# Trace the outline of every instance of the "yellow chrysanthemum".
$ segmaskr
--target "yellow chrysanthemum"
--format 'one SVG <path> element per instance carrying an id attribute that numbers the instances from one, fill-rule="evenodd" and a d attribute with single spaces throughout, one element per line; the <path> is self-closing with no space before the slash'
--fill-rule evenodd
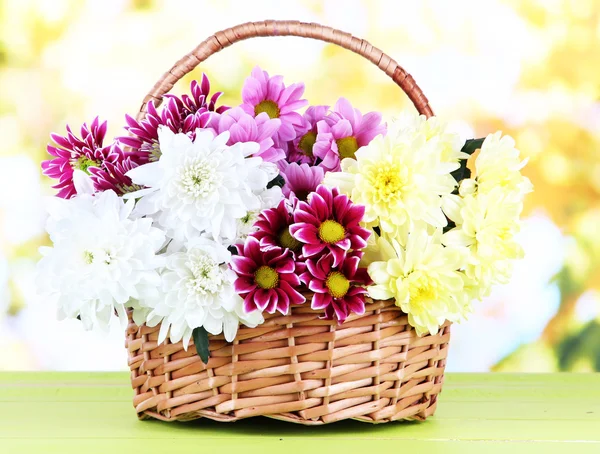
<path id="1" fill-rule="evenodd" d="M 422 221 L 437 227 L 447 226 L 447 221 L 441 209 L 442 196 L 451 194 L 457 184 L 450 173 L 458 167 L 458 162 L 450 163 L 442 161 L 441 152 L 435 141 L 427 141 L 424 134 L 416 133 L 410 136 L 401 134 L 375 138 L 370 144 L 358 150 L 354 159 L 348 158 L 341 161 L 342 172 L 326 173 L 324 181 L 326 185 L 338 188 L 349 196 L 353 202 L 365 206 L 364 221 L 369 225 L 379 225 L 383 231 L 395 236 L 408 228 L 409 222 Z"/>
<path id="2" fill-rule="evenodd" d="M 373 262 L 368 267 L 368 272 L 374 283 L 368 290 L 370 297 L 377 299 L 396 298 L 396 303 L 408 316 L 409 323 L 414 327 L 420 336 L 427 333 L 436 334 L 445 320 L 458 321 L 470 310 L 469 301 L 463 291 L 464 281 L 459 269 L 465 265 L 466 252 L 465 248 L 445 247 L 441 244 L 441 230 L 435 229 L 433 234 L 428 233 L 428 227 L 421 223 L 409 231 L 405 248 L 396 239 L 390 239 L 385 235 L 376 240 L 382 260 Z"/>
<path id="3" fill-rule="evenodd" d="M 523 195 L 532 191 L 533 187 L 529 179 L 521 174 L 521 169 L 527 164 L 527 159 L 521 161 L 519 150 L 515 148 L 515 140 L 509 136 L 502 136 L 501 131 L 487 136 L 483 143 L 479 154 L 475 160 L 475 170 L 473 178 L 462 181 L 460 188 L 460 194 L 464 196 L 478 192 L 486 193 L 500 186 L 505 193 L 513 192 Z"/>
<path id="4" fill-rule="evenodd" d="M 415 112 L 410 111 L 402 114 L 390 125 L 388 135 L 394 135 L 400 138 L 405 137 L 410 137 L 420 134 L 424 136 L 427 141 L 435 143 L 435 147 L 440 151 L 440 157 L 443 162 L 451 162 L 455 163 L 461 159 L 468 159 L 469 155 L 461 151 L 464 142 L 458 134 L 451 131 L 446 123 L 435 116 L 428 118 L 424 115 L 420 115 Z"/>
<path id="5" fill-rule="evenodd" d="M 519 230 L 519 216 L 522 210 L 522 201 L 518 194 L 511 192 L 505 192 L 505 187 L 499 186 L 486 193 L 480 192 L 463 197 L 453 196 L 446 199 L 444 205 L 444 209 L 447 215 L 456 223 L 457 227 L 444 234 L 443 241 L 445 245 L 468 247 L 470 252 L 468 262 L 465 268 L 465 274 L 479 289 L 477 293 L 478 298 L 487 295 L 492 284 L 508 282 L 512 269 L 511 260 L 522 258 L 523 254 L 522 247 L 515 241 L 515 235 Z"/>

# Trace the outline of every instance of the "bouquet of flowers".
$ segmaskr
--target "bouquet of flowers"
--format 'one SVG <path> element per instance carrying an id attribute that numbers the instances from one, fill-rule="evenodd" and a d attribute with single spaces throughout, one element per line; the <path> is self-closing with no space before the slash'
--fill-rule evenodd
<path id="1" fill-rule="evenodd" d="M 168 339 L 187 348 L 192 339 L 203 362 L 209 360 L 209 333 L 233 342 L 240 324 L 253 328 L 264 322 L 263 314 L 288 314 L 293 305 L 306 305 L 340 324 L 363 314 L 372 301 L 394 299 L 419 335 L 435 334 L 445 321 L 458 322 L 471 312 L 471 302 L 487 295 L 494 284 L 508 282 L 513 260 L 522 257 L 522 248 L 515 242 L 524 195 L 532 190 L 531 182 L 520 173 L 525 163 L 511 138 L 498 132 L 483 139 L 462 140 L 437 118 L 406 114 L 385 123 L 380 112 L 362 113 L 342 97 L 333 107 L 321 105 L 307 107 L 303 84 L 285 85 L 282 76 L 270 76 L 257 66 L 243 84 L 240 106 L 230 108 L 219 104 L 220 92 L 211 96 L 208 78 L 192 82 L 189 96 L 166 95 L 161 109 L 149 102 L 145 119 L 126 118 L 128 134 L 106 144 L 107 124 L 96 119 L 75 132 L 67 126 L 66 136 L 54 134 L 47 149 L 52 158 L 42 164 L 44 174 L 57 180 L 57 197 L 50 201 L 47 228 L 54 246 L 41 249 L 40 284 L 46 295 L 58 304 L 60 317 L 78 317 L 87 328 L 105 328 L 114 316 L 126 322 L 128 310 L 137 325 L 160 326 L 158 344 Z"/>

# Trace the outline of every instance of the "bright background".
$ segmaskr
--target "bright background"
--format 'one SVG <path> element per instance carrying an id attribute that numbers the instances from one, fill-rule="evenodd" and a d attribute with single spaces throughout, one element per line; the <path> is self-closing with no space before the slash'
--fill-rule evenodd
<path id="1" fill-rule="evenodd" d="M 212 33 L 241 22 L 274 18 L 322 22 L 364 38 L 396 58 L 420 83 L 437 114 L 467 137 L 479 137 L 499 129 L 514 136 L 523 154 L 531 159 L 525 171 L 537 189 L 528 199 L 520 239 L 528 255 L 516 268 L 511 284 L 498 288 L 488 300 L 479 304 L 469 322 L 454 326 L 448 369 L 463 371 L 600 371 L 600 141 L 600 1 L 590 0 L 544 0 L 400 1 L 388 0 L 274 1 L 40 0 L 0 0 L 0 340 L 0 369 L 124 370 L 127 366 L 122 333 L 116 325 L 108 336 L 84 332 L 77 321 L 56 322 L 55 309 L 35 295 L 35 272 L 38 246 L 48 243 L 43 231 L 43 197 L 52 194 L 49 181 L 39 171 L 50 131 L 63 132 L 65 122 L 77 127 L 97 115 L 109 120 L 109 134 L 120 135 L 125 112 L 135 114 L 145 93 L 171 64 Z M 201 65 L 215 88 L 225 91 L 227 103 L 238 104 L 241 84 L 254 65 L 285 76 L 287 82 L 305 81 L 307 97 L 312 104 L 332 104 L 343 94 L 362 110 L 382 110 L 388 117 L 412 106 L 397 88 L 376 67 L 343 49 L 298 38 L 261 38 L 235 45 Z M 176 89 L 182 92 L 200 73 L 199 69 Z"/>

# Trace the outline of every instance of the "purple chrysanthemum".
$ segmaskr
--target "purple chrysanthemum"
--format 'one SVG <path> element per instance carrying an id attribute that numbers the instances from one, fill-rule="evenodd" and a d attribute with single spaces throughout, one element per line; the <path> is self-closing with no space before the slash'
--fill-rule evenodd
<path id="1" fill-rule="evenodd" d="M 285 159 L 285 152 L 280 148 L 275 146 L 273 138 L 276 134 L 281 124 L 280 119 L 272 119 L 265 113 L 261 113 L 255 117 L 248 114 L 240 107 L 236 107 L 227 111 L 222 114 L 213 114 L 210 122 L 209 127 L 215 131 L 217 135 L 227 131 L 231 134 L 227 145 L 231 145 L 241 142 L 257 142 L 260 146 L 259 152 L 254 155 L 261 157 L 264 161 L 273 162 L 277 162 Z"/>
<path id="2" fill-rule="evenodd" d="M 157 158 L 160 152 L 158 142 L 158 130 L 160 126 L 166 126 L 175 133 L 187 133 L 193 140 L 196 128 L 205 128 L 209 123 L 211 116 L 211 112 L 221 113 L 229 108 L 225 106 L 216 107 L 216 102 L 222 93 L 216 93 L 208 100 L 210 86 L 207 76 L 203 75 L 201 84 L 192 80 L 191 87 L 192 96 L 185 95 L 180 98 L 174 95 L 165 95 L 166 101 L 159 112 L 152 101 L 148 101 L 146 117 L 139 122 L 130 115 L 126 115 L 127 126 L 125 128 L 131 135 L 118 138 L 119 142 L 130 147 L 133 160 L 140 165 Z"/>
<path id="3" fill-rule="evenodd" d="M 337 188 L 329 188 L 320 184 L 315 192 L 311 193 L 307 202 L 299 201 L 294 211 L 294 223 L 290 227 L 290 232 L 294 238 L 303 243 L 302 253 L 304 257 L 310 258 L 325 251 L 330 251 L 334 259 L 334 266 L 338 266 L 343 260 L 347 252 L 351 250 L 360 250 L 366 246 L 370 231 L 360 226 L 365 210 L 365 206 L 353 204 L 346 195 L 340 194 Z"/>
<path id="4" fill-rule="evenodd" d="M 322 161 L 320 165 L 330 171 L 340 171 L 340 160 L 348 157 L 353 158 L 359 148 L 370 143 L 375 136 L 386 133 L 386 125 L 381 123 L 382 118 L 380 113 L 370 112 L 363 116 L 359 110 L 352 107 L 349 101 L 341 97 L 336 104 L 333 111 L 326 119 L 319 122 L 317 126 L 318 132 L 313 149 L 314 155 Z"/>
<path id="5" fill-rule="evenodd" d="M 302 128 L 297 131 L 297 137 L 289 144 L 288 157 L 288 162 L 306 163 L 311 165 L 315 164 L 316 159 L 313 153 L 313 147 L 316 142 L 317 134 L 317 123 L 325 119 L 329 110 L 329 106 L 310 106 L 303 115 L 303 123 Z"/>
<path id="6" fill-rule="evenodd" d="M 267 250 L 262 250 L 257 239 L 250 236 L 243 245 L 237 246 L 239 255 L 232 256 L 231 267 L 236 273 L 238 277 L 234 284 L 235 289 L 244 299 L 244 309 L 247 314 L 255 310 L 265 311 L 272 314 L 278 311 L 283 314 L 287 314 L 290 304 L 303 304 L 307 299 L 295 289 L 300 286 L 300 279 L 298 274 L 304 270 L 297 270 L 297 266 L 288 249 L 276 248 L 271 248 Z"/>
<path id="7" fill-rule="evenodd" d="M 67 124 L 67 136 L 62 136 L 52 133 L 51 137 L 55 145 L 48 144 L 47 152 L 55 158 L 42 162 L 43 174 L 60 181 L 52 187 L 59 190 L 57 196 L 66 199 L 70 198 L 76 194 L 73 178 L 73 173 L 76 168 L 90 174 L 90 168 L 99 168 L 106 162 L 117 162 L 120 157 L 110 146 L 103 145 L 107 129 L 107 122 L 102 122 L 96 117 L 89 126 L 85 122 L 80 129 L 81 137 L 77 137 Z"/>
<path id="8" fill-rule="evenodd" d="M 339 323 L 343 323 L 351 312 L 361 316 L 365 311 L 365 298 L 367 291 L 365 286 L 371 283 L 366 268 L 359 268 L 359 263 L 362 253 L 353 252 L 346 255 L 341 262 L 335 265 L 335 260 L 332 254 L 323 255 L 317 260 L 309 258 L 306 262 L 306 270 L 301 276 L 302 282 L 314 293 L 311 302 L 311 309 L 325 311 L 324 319 L 337 319 Z"/>
<path id="9" fill-rule="evenodd" d="M 321 184 L 324 178 L 324 172 L 323 168 L 316 166 L 310 166 L 306 164 L 291 163 L 282 166 L 281 174 L 285 181 L 282 190 L 283 194 L 288 197 L 293 194 L 298 199 L 302 201 L 306 201 L 309 194 L 315 191 L 317 187 Z"/>
<path id="10" fill-rule="evenodd" d="M 263 210 L 254 224 L 255 231 L 249 235 L 259 240 L 261 250 L 273 248 L 289 249 L 295 258 L 296 253 L 300 252 L 303 244 L 291 236 L 289 228 L 294 221 L 292 213 L 293 207 L 293 202 L 284 198 L 276 207 L 269 209 Z"/>
<path id="11" fill-rule="evenodd" d="M 118 144 L 113 144 L 111 154 L 115 156 L 115 159 L 111 161 L 104 161 L 103 165 L 99 167 L 91 167 L 88 169 L 95 189 L 98 191 L 112 190 L 119 195 L 135 191 L 142 188 L 137 185 L 133 184 L 130 178 L 125 174 L 129 171 L 138 166 L 138 165 L 132 158 L 122 151 Z"/>
<path id="12" fill-rule="evenodd" d="M 255 67 L 252 71 L 251 76 L 246 79 L 242 92 L 242 109 L 250 115 L 256 116 L 264 112 L 272 119 L 277 118 L 281 120 L 281 126 L 276 134 L 276 144 L 294 140 L 297 134 L 296 130 L 301 128 L 303 124 L 302 116 L 296 110 L 306 105 L 307 101 L 301 98 L 304 92 L 304 83 L 293 84 L 288 87 L 284 85 L 282 76 L 269 77 L 267 72 Z"/>

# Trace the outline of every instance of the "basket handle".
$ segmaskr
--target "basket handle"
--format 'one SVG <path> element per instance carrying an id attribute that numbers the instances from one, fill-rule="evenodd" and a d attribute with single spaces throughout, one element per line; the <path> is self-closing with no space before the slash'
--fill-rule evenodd
<path id="1" fill-rule="evenodd" d="M 368 42 L 336 29 L 314 23 L 308 23 L 296 21 L 267 20 L 265 21 L 244 23 L 216 33 L 201 43 L 189 53 L 182 58 L 166 73 L 159 80 L 145 97 L 137 117 L 139 121 L 144 118 L 147 108 L 147 103 L 152 99 L 157 107 L 162 101 L 162 96 L 170 91 L 176 82 L 212 55 L 236 42 L 255 37 L 282 36 L 291 36 L 306 37 L 336 44 L 357 54 L 362 56 L 376 65 L 392 79 L 407 95 L 413 103 L 419 113 L 429 117 L 433 116 L 433 112 L 425 96 L 414 80 L 396 61 Z"/>

